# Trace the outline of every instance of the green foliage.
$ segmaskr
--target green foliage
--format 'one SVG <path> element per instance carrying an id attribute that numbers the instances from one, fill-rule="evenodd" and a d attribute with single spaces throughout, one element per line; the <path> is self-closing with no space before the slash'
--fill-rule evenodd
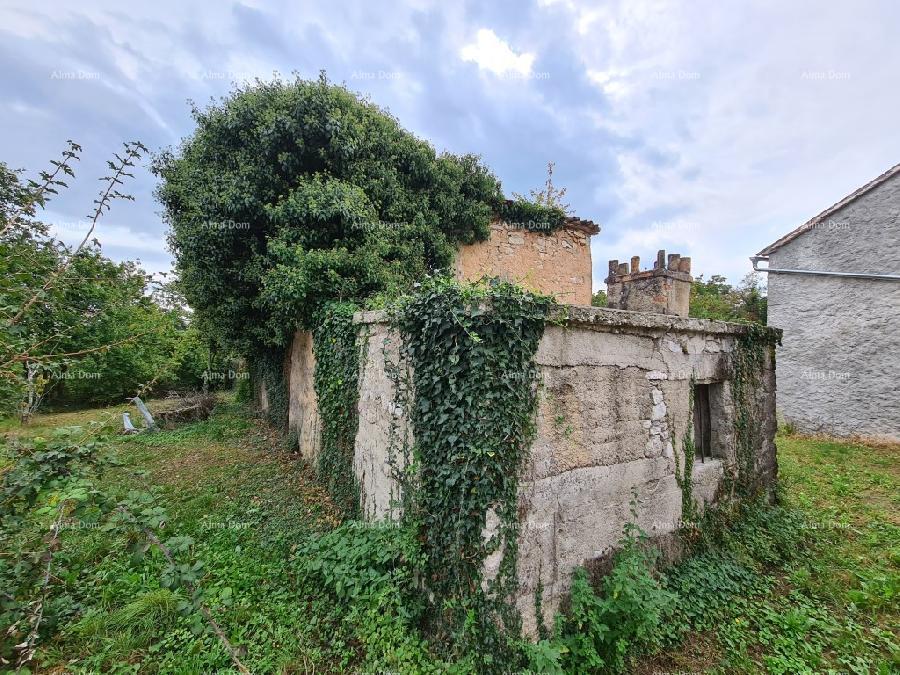
<path id="1" fill-rule="evenodd" d="M 693 436 L 694 394 L 695 381 L 692 374 L 689 386 L 689 394 L 688 417 L 680 448 L 681 460 L 679 460 L 673 421 L 669 419 L 669 426 L 671 430 L 671 443 L 675 453 L 675 478 L 682 495 L 682 511 L 681 524 L 689 526 L 695 522 L 698 516 L 698 508 L 693 495 L 693 470 L 696 454 L 696 449 Z"/>
<path id="2" fill-rule="evenodd" d="M 727 283 L 724 276 L 713 274 L 709 280 L 703 280 L 703 274 L 697 277 L 691 287 L 690 310 L 690 317 L 730 321 L 751 322 L 765 325 L 767 321 L 767 300 L 764 287 L 761 283 L 757 273 L 749 273 L 736 288 Z"/>
<path id="3" fill-rule="evenodd" d="M 711 630 L 730 617 L 735 608 L 736 598 L 765 591 L 766 587 L 764 580 L 752 569 L 727 552 L 713 550 L 690 557 L 667 574 L 667 588 L 678 596 L 678 602 L 673 604 L 665 625 L 668 630 L 667 638 L 674 643 L 681 640 L 687 630 Z"/>
<path id="4" fill-rule="evenodd" d="M 288 424 L 289 394 L 285 374 L 285 355 L 283 350 L 277 349 L 268 349 L 247 358 L 250 385 L 254 396 L 260 391 L 260 387 L 264 387 L 268 408 L 266 415 L 270 423 L 279 429 L 286 429 Z"/>
<path id="5" fill-rule="evenodd" d="M 423 548 L 425 584 L 437 607 L 435 629 L 453 633 L 457 643 L 450 646 L 455 653 L 476 652 L 480 670 L 499 669 L 507 644 L 498 631 L 498 621 L 517 635 L 517 618 L 508 603 L 516 584 L 517 500 L 518 479 L 534 429 L 537 372 L 533 359 L 552 300 L 522 291 L 511 284 L 496 282 L 467 285 L 440 278 L 425 281 L 417 294 L 404 300 L 395 310 L 394 320 L 402 337 L 402 357 L 412 369 L 415 398 L 409 411 L 414 439 L 410 468 L 404 475 L 404 521 L 417 532 Z M 502 559 L 496 577 L 482 590 L 483 563 L 488 555 L 499 550 Z M 496 529 L 487 540 L 483 537 L 489 511 L 496 515 Z"/>
<path id="6" fill-rule="evenodd" d="M 735 347 L 731 356 L 731 373 L 730 384 L 735 413 L 734 424 L 736 443 L 736 454 L 737 486 L 744 496 L 754 496 L 760 488 L 759 478 L 756 474 L 757 446 L 761 437 L 761 413 L 758 392 L 763 385 L 761 378 L 767 355 L 774 362 L 775 337 L 769 330 L 758 324 L 748 324 L 748 332 L 737 337 Z"/>
<path id="7" fill-rule="evenodd" d="M 135 599 L 122 607 L 106 611 L 92 611 L 87 613 L 66 630 L 67 636 L 79 645 L 88 645 L 97 641 L 107 642 L 107 655 L 112 660 L 126 660 L 134 651 L 148 648 L 159 634 L 174 627 L 179 617 L 178 607 L 180 602 L 179 596 L 168 589 L 157 589 L 142 593 Z"/>
<path id="8" fill-rule="evenodd" d="M 358 377 L 363 346 L 357 344 L 357 330 L 353 322 L 354 304 L 330 304 L 324 309 L 313 333 L 314 349 L 316 359 L 314 383 L 321 422 L 321 445 L 317 466 L 318 474 L 336 503 L 349 518 L 359 512 L 359 491 L 353 471 L 353 459 L 358 420 L 357 406 L 359 394 Z"/>
<path id="9" fill-rule="evenodd" d="M 404 529 L 389 523 L 371 525 L 363 522 L 351 520 L 325 534 L 306 543 L 298 552 L 300 558 L 299 573 L 311 585 L 326 589 L 341 601 L 377 601 L 388 589 L 398 592 L 404 599 L 408 609 L 422 604 L 413 573 L 420 562 L 416 542 Z M 416 616 L 416 611 L 410 611 L 410 619 Z"/>
<path id="10" fill-rule="evenodd" d="M 553 173 L 555 166 L 555 162 L 549 161 L 547 164 L 547 177 L 543 189 L 533 189 L 529 191 L 529 198 L 525 198 L 517 193 L 513 193 L 514 199 L 518 202 L 529 202 L 536 205 L 560 211 L 564 215 L 571 212 L 570 205 L 563 201 L 567 191 L 566 187 L 558 188 L 553 182 Z"/>
<path id="11" fill-rule="evenodd" d="M 670 609 L 675 599 L 674 595 L 663 588 L 651 572 L 656 556 L 655 550 L 646 545 L 646 536 L 630 523 L 626 528 L 622 545 L 615 555 L 611 572 L 602 579 L 600 595 L 595 593 L 583 568 L 576 569 L 573 576 L 570 611 L 564 616 L 558 616 L 555 641 L 564 647 L 562 663 L 566 672 L 621 672 L 625 669 L 628 655 L 640 647 L 646 649 L 658 645 L 658 636 L 663 617 Z"/>
<path id="12" fill-rule="evenodd" d="M 113 446 L 123 465 L 104 472 L 100 480 L 105 493 L 158 483 L 167 505 L 166 531 L 191 538 L 190 557 L 203 560 L 203 594 L 223 631 L 239 646 L 252 673 L 332 670 L 345 672 L 482 672 L 479 655 L 463 654 L 451 663 L 434 657 L 441 647 L 427 636 L 422 615 L 429 607 L 423 580 L 424 558 L 414 530 L 383 524 L 366 533 L 364 525 L 347 522 L 329 536 L 338 519 L 319 484 L 270 444 L 258 421 L 232 405 L 219 407 L 208 420 L 155 434 L 114 438 Z M 779 439 L 779 469 L 786 488 L 775 508 L 763 502 L 730 503 L 730 508 L 705 511 L 690 556 L 658 576 L 662 589 L 676 595 L 646 642 L 630 641 L 625 667 L 635 672 L 681 671 L 798 673 L 805 672 L 892 673 L 896 668 L 896 596 L 898 528 L 893 524 L 897 489 L 894 448 L 795 437 Z M 108 531 L 86 527 L 65 529 L 54 563 L 44 631 L 34 663 L 42 671 L 102 672 L 139 669 L 154 672 L 224 672 L 232 665 L 213 634 L 195 630 L 194 613 L 177 610 L 188 595 L 178 589 L 175 614 L 160 581 L 168 563 L 153 549 L 138 560 L 125 551 L 130 535 L 118 528 Z M 548 673 L 592 671 L 563 665 L 569 649 L 557 638 L 532 643 L 511 641 L 502 669 Z M 20 433 L 52 439 L 50 430 L 71 415 L 41 415 Z M 39 546 L 52 513 L 37 520 L 32 543 Z M 80 411 L 82 420 L 106 417 L 108 410 Z M 141 619 L 140 607 L 158 619 L 156 628 Z M 134 512 L 154 507 L 131 500 Z M 354 592 L 336 595 L 337 581 Z M 17 550 L 6 537 L 4 553 Z M 601 583 L 594 596 L 607 599 Z M 0 579 L 0 590 L 13 587 Z"/>
<path id="13" fill-rule="evenodd" d="M 355 521 L 348 521 L 325 535 L 310 541 L 298 549 L 300 579 L 316 595 L 324 592 L 344 609 L 345 620 L 354 625 L 361 641 L 366 649 L 366 670 L 393 670 L 401 672 L 446 672 L 446 666 L 434 661 L 428 652 L 428 645 L 417 629 L 426 606 L 418 581 L 422 566 L 422 557 L 413 530 L 388 523 L 372 525 Z"/>
<path id="14" fill-rule="evenodd" d="M 54 581 L 72 582 L 76 577 L 71 555 L 62 545 L 66 528 L 76 526 L 128 533 L 129 542 L 125 549 L 135 554 L 147 550 L 142 528 L 158 527 L 166 515 L 147 495 L 131 495 L 122 501 L 100 487 L 99 478 L 115 463 L 103 451 L 105 446 L 79 427 L 59 430 L 52 438 L 17 439 L 4 448 L 12 466 L 4 473 L 0 487 L 0 537 L 4 542 L 4 554 L 0 559 L 0 625 L 6 627 L 0 640 L 0 658 L 22 665 L 31 661 L 36 643 L 53 632 L 76 611 L 74 600 L 64 587 L 59 593 L 50 588 Z"/>
<path id="15" fill-rule="evenodd" d="M 694 554 L 666 572 L 666 588 L 678 598 L 664 616 L 660 638 L 672 650 L 689 632 L 714 631 L 729 655 L 724 666 L 733 670 L 748 671 L 755 669 L 750 646 L 761 648 L 766 672 L 791 673 L 824 668 L 822 653 L 829 641 L 840 629 L 834 618 L 817 603 L 795 591 L 785 591 L 786 596 L 776 597 L 772 571 L 791 567 L 808 558 L 815 544 L 807 522 L 793 507 L 773 506 L 762 500 L 755 502 L 733 502 L 728 509 L 712 510 L 705 515 Z"/>
<path id="16" fill-rule="evenodd" d="M 210 359 L 208 343 L 200 339 L 179 302 L 166 305 L 151 291 L 150 277 L 134 262 L 116 263 L 103 256 L 96 239 L 75 250 L 49 236 L 48 228 L 34 217 L 38 200 L 35 189 L 24 186 L 16 173 L 0 166 L 0 203 L 4 216 L 0 243 L 0 415 L 8 415 L 28 401 L 23 417 L 30 415 L 45 400 L 52 404 L 79 405 L 118 402 L 134 393 L 142 384 L 154 381 L 159 388 L 200 388 L 204 369 L 224 366 L 221 360 Z M 15 213 L 14 223 L 5 219 Z"/>
<path id="17" fill-rule="evenodd" d="M 236 88 L 229 97 L 205 109 L 193 109 L 197 130 L 174 151 L 157 156 L 153 171 L 163 179 L 158 192 L 171 228 L 170 240 L 185 293 L 203 328 L 244 354 L 254 353 L 264 345 L 285 347 L 298 324 L 311 329 L 320 308 L 329 301 L 363 302 L 375 296 L 394 296 L 434 270 L 449 269 L 456 243 L 486 239 L 491 217 L 504 202 L 499 182 L 476 156 L 441 154 L 406 130 L 385 111 L 341 86 L 329 83 L 324 74 L 316 81 L 303 80 L 260 82 Z M 546 221 L 546 209 L 534 208 L 531 217 Z"/>
<path id="18" fill-rule="evenodd" d="M 591 305 L 595 307 L 608 307 L 608 302 L 607 295 L 605 290 L 597 290 L 592 296 Z"/>
<path id="19" fill-rule="evenodd" d="M 514 200 L 504 201 L 497 210 L 497 214 L 501 219 L 522 229 L 543 232 L 550 232 L 557 229 L 563 225 L 565 218 L 565 212 L 558 206 L 547 206 L 519 197 Z"/>

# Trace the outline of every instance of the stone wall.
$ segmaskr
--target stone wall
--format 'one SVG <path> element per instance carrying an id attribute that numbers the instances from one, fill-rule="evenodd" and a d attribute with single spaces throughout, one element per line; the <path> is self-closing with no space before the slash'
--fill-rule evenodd
<path id="1" fill-rule="evenodd" d="M 607 304 L 608 308 L 640 312 L 649 312 L 685 316 L 689 316 L 690 292 L 693 279 L 691 275 L 691 259 L 677 254 L 669 254 L 667 263 L 664 250 L 659 250 L 653 269 L 640 271 L 640 257 L 636 256 L 631 258 L 630 263 L 620 263 L 616 260 L 609 260 L 609 273 L 607 279 Z"/>
<path id="2" fill-rule="evenodd" d="M 900 441 L 900 398 L 897 394 L 900 374 L 900 282 L 880 280 L 770 273 L 768 277 L 768 322 L 784 330 L 783 344 L 778 350 L 779 374 L 779 407 L 785 418 L 804 432 L 868 436 Z M 878 186 L 771 253 L 768 265 L 773 268 L 884 274 L 900 274 L 900 175 Z"/>
<path id="3" fill-rule="evenodd" d="M 541 230 L 531 230 L 501 221 L 494 221 L 491 226 L 491 234 L 488 240 L 460 247 L 456 260 L 456 278 L 463 280 L 475 281 L 485 276 L 496 277 L 516 282 L 530 290 L 552 295 L 561 303 L 590 306 L 592 291 L 592 264 L 588 229 L 567 227 L 548 233 Z"/>
<path id="4" fill-rule="evenodd" d="M 379 312 L 358 313 L 355 319 L 365 340 L 365 350 L 359 377 L 360 393 L 358 406 L 359 424 L 355 443 L 354 472 L 360 486 L 361 508 L 364 518 L 374 520 L 399 517 L 400 512 L 396 503 L 401 497 L 395 477 L 396 471 L 403 468 L 403 458 L 393 454 L 395 449 L 411 442 L 410 429 L 393 382 L 386 372 L 390 364 L 399 365 L 399 337 L 389 329 Z"/>
<path id="5" fill-rule="evenodd" d="M 688 424 L 691 377 L 698 383 L 717 383 L 709 400 L 713 421 L 713 458 L 696 464 L 692 478 L 695 496 L 704 504 L 714 499 L 724 472 L 735 465 L 733 411 L 729 383 L 729 358 L 736 337 L 748 329 L 743 326 L 719 322 L 596 308 L 570 307 L 565 325 L 548 325 L 535 356 L 542 380 L 537 417 L 537 432 L 524 475 L 520 477 L 521 526 L 518 566 L 521 593 L 517 601 L 527 634 L 535 634 L 534 591 L 543 584 L 543 613 L 548 626 L 569 588 L 574 567 L 606 560 L 622 535 L 624 525 L 631 520 L 629 505 L 635 488 L 639 497 L 637 524 L 654 537 L 665 538 L 678 528 L 682 513 L 682 496 L 675 477 L 675 453 Z M 385 361 L 396 362 L 397 337 L 388 330 L 380 313 L 357 314 L 357 322 L 369 332 L 368 355 L 362 367 L 355 469 L 361 485 L 365 517 L 372 520 L 397 516 L 390 504 L 399 497 L 389 454 L 391 434 L 410 433 L 386 370 Z M 762 482 L 771 485 L 775 475 L 775 368 L 769 353 L 755 410 L 763 424 L 755 441 L 756 472 Z M 485 573 L 490 577 L 497 560 L 491 560 Z"/>

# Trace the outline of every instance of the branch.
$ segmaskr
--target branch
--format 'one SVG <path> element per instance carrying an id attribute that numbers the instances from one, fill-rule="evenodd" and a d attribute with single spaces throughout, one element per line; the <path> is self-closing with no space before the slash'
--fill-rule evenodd
<path id="1" fill-rule="evenodd" d="M 145 331 L 120 340 L 97 347 L 70 352 L 43 355 L 35 357 L 27 353 L 20 353 L 0 365 L 0 369 L 6 368 L 17 362 L 27 361 L 29 360 L 37 362 L 43 360 L 81 356 L 100 351 L 107 350 L 111 348 L 134 340 L 152 332 L 153 331 Z"/>
<path id="2" fill-rule="evenodd" d="M 67 185 L 56 178 L 61 171 L 68 176 L 75 176 L 69 164 L 70 160 L 79 160 L 80 158 L 77 153 L 81 151 L 81 145 L 68 140 L 68 149 L 62 152 L 64 158 L 63 162 L 55 161 L 51 162 L 56 168 L 52 173 L 41 172 L 44 181 L 40 184 L 33 184 L 37 187 L 32 194 L 29 201 L 13 210 L 7 220 L 6 224 L 0 232 L 0 236 L 6 233 L 23 215 L 31 210 L 35 204 L 45 205 L 44 194 L 49 191 L 55 194 L 56 190 L 50 185 Z"/>
<path id="3" fill-rule="evenodd" d="M 115 155 L 119 163 L 108 162 L 110 169 L 114 171 L 114 175 L 106 177 L 107 183 L 105 190 L 101 190 L 99 199 L 95 200 L 96 207 L 91 218 L 89 229 L 80 243 L 50 276 L 45 283 L 23 306 L 9 322 L 9 326 L 15 326 L 35 302 L 52 287 L 60 276 L 65 273 L 74 258 L 83 248 L 93 233 L 97 223 L 104 210 L 109 210 L 109 204 L 113 199 L 118 198 L 133 200 L 131 196 L 120 193 L 116 188 L 125 176 L 133 177 L 126 169 L 134 166 L 134 160 L 141 158 L 141 151 L 147 150 L 141 143 L 137 142 L 125 143 L 126 150 L 124 158 Z"/>
<path id="4" fill-rule="evenodd" d="M 25 641 L 13 648 L 21 650 L 17 664 L 20 668 L 32 659 L 36 650 L 35 644 L 43 617 L 43 611 L 47 596 L 50 582 L 54 546 L 58 543 L 60 527 L 64 512 L 65 501 L 60 501 L 58 508 L 58 515 L 51 530 L 51 534 L 46 553 L 47 560 L 41 590 L 41 595 L 37 604 L 37 608 L 33 616 L 33 624 L 32 629 Z"/>
<path id="5" fill-rule="evenodd" d="M 198 601 L 199 607 L 210 626 L 216 634 L 228 653 L 235 666 L 239 672 L 249 675 L 250 671 L 245 667 L 238 657 L 238 653 L 212 615 L 211 611 L 202 601 Z M 170 550 L 159 539 L 153 531 L 146 527 L 143 527 L 144 532 L 148 538 L 163 554 L 167 560 L 173 567 L 178 566 Z M 192 595 L 196 595 L 197 590 L 197 586 L 189 581 L 183 581 L 184 585 L 190 591 Z M 122 512 L 128 514 L 124 508 L 119 507 Z"/>

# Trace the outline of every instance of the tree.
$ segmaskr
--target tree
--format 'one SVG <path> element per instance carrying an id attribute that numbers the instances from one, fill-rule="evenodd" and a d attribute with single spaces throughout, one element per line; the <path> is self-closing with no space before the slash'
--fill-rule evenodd
<path id="1" fill-rule="evenodd" d="M 736 288 L 727 283 L 725 277 L 720 275 L 712 275 L 709 280 L 704 280 L 703 275 L 699 275 L 694 281 L 691 289 L 690 316 L 697 318 L 704 318 L 728 321 L 744 321 L 760 323 L 765 325 L 767 316 L 767 300 L 758 273 L 749 273 Z"/>
<path id="2" fill-rule="evenodd" d="M 429 144 L 403 129 L 391 115 L 340 86 L 330 84 L 323 73 L 317 81 L 302 80 L 263 82 L 237 87 L 229 97 L 207 108 L 192 110 L 198 129 L 175 150 L 157 155 L 153 170 L 162 179 L 158 194 L 171 228 L 169 238 L 184 292 L 200 326 L 245 355 L 286 345 L 297 326 L 313 327 L 319 310 L 330 301 L 374 302 L 405 290 L 430 273 L 450 268 L 456 243 L 486 239 L 491 218 L 505 203 L 498 179 L 473 155 L 437 154 Z"/>
<path id="3" fill-rule="evenodd" d="M 92 403 L 117 402 L 133 394 L 144 383 L 155 381 L 161 385 L 184 386 L 181 375 L 194 386 L 200 386 L 203 380 L 192 373 L 185 360 L 202 358 L 201 367 L 208 367 L 208 343 L 198 350 L 194 335 L 182 346 L 188 329 L 188 319 L 181 305 L 162 308 L 148 292 L 150 277 L 134 262 L 115 263 L 102 255 L 98 241 L 89 239 L 99 218 L 114 198 L 130 198 L 117 191 L 143 147 L 128 143 L 124 156 L 117 156 L 96 202 L 90 229 L 78 246 L 70 247 L 50 236 L 47 227 L 36 216 L 51 196 L 66 185 L 58 176 L 74 176 L 70 164 L 77 160 L 79 145 L 72 143 L 51 173 L 41 173 L 41 181 L 22 182 L 17 172 L 0 163 L 0 322 L 0 414 L 8 414 L 18 407 L 25 422 L 47 398 L 61 402 Z"/>

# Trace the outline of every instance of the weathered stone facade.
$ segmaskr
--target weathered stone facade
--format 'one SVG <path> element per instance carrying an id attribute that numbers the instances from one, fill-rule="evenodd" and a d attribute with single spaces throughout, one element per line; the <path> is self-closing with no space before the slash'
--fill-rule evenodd
<path id="1" fill-rule="evenodd" d="M 875 279 L 773 272 L 768 274 L 768 322 L 784 329 L 783 344 L 778 350 L 780 412 L 802 432 L 848 436 L 858 435 L 900 441 L 900 385 L 900 280 Z M 864 188 L 762 252 L 772 269 L 849 273 L 900 274 L 900 176 L 896 167 L 892 176 Z"/>
<path id="2" fill-rule="evenodd" d="M 552 295 L 562 304 L 591 305 L 592 275 L 590 235 L 600 231 L 595 224 L 570 217 L 563 228 L 550 232 L 541 229 L 529 230 L 527 224 L 511 224 L 497 219 L 491 225 L 491 234 L 488 240 L 460 247 L 456 260 L 455 274 L 458 279 L 474 281 L 486 276 L 499 278 L 515 282 L 530 290 Z"/>
<path id="3" fill-rule="evenodd" d="M 713 421 L 712 459 L 696 461 L 692 478 L 694 496 L 702 505 L 714 500 L 724 474 L 735 467 L 734 407 L 728 380 L 735 338 L 747 331 L 747 326 L 653 314 L 571 306 L 564 325 L 548 325 L 535 357 L 542 379 L 537 418 L 537 435 L 530 449 L 527 467 L 520 479 L 520 531 L 518 569 L 521 592 L 517 602 L 528 635 L 535 632 L 534 591 L 543 585 L 543 612 L 548 623 L 569 589 L 573 568 L 606 558 L 621 539 L 624 525 L 632 520 L 629 505 L 633 488 L 639 497 L 637 524 L 654 537 L 665 537 L 680 527 L 683 497 L 675 476 L 675 458 L 688 424 L 691 381 L 715 385 L 710 404 Z M 357 314 L 357 321 L 370 337 L 360 379 L 359 424 L 354 465 L 361 487 L 364 516 L 371 520 L 398 517 L 399 488 L 393 478 L 399 457 L 392 456 L 391 434 L 410 434 L 386 369 L 385 354 L 394 362 L 399 337 L 389 330 L 382 313 Z M 771 485 L 775 476 L 775 378 L 772 354 L 768 351 L 754 412 L 762 422 L 753 441 L 756 473 L 761 484 Z"/>
<path id="4" fill-rule="evenodd" d="M 691 271 L 691 259 L 677 254 L 669 254 L 667 263 L 664 250 L 659 250 L 652 270 L 640 271 L 640 257 L 635 256 L 631 258 L 630 263 L 620 263 L 616 260 L 609 260 L 609 275 L 607 279 L 607 306 L 613 309 L 668 314 L 687 317 L 689 313 L 690 291 L 692 282 Z"/>
<path id="5" fill-rule="evenodd" d="M 689 490 L 700 510 L 716 499 L 724 485 L 723 476 L 734 474 L 738 465 L 734 402 L 730 382 L 736 342 L 750 331 L 749 326 L 681 317 L 675 292 L 659 301 L 637 297 L 656 291 L 640 274 L 636 258 L 625 275 L 612 275 L 611 283 L 620 283 L 643 312 L 571 306 L 556 309 L 560 314 L 547 323 L 535 356 L 540 378 L 535 434 L 522 474 L 518 476 L 519 530 L 517 568 L 519 591 L 516 601 L 526 634 L 536 635 L 535 592 L 542 587 L 542 619 L 548 626 L 570 588 L 573 569 L 579 566 L 602 568 L 621 539 L 625 525 L 632 521 L 661 543 L 671 543 L 682 522 L 684 490 L 677 477 L 678 467 L 684 467 L 683 440 L 691 423 L 692 387 L 703 387 L 709 430 L 709 455 L 695 459 Z M 401 496 L 397 472 L 403 469 L 403 450 L 412 446 L 412 430 L 405 410 L 414 400 L 414 392 L 395 390 L 412 379 L 388 375 L 394 369 L 408 367 L 400 361 L 401 337 L 392 329 L 384 312 L 359 312 L 354 318 L 362 351 L 359 375 L 358 423 L 352 468 L 359 487 L 363 517 L 370 521 L 399 518 Z M 289 353 L 288 381 L 290 426 L 297 434 L 305 458 L 314 462 L 321 442 L 313 379 L 315 361 L 309 333 L 297 332 Z M 752 478 L 762 487 L 773 487 L 776 474 L 774 348 L 766 348 L 758 388 L 749 404 L 751 419 Z M 653 276 L 682 284 L 689 275 L 689 259 L 674 257 Z M 485 578 L 493 577 L 501 560 L 497 553 L 485 562 Z M 498 526 L 491 510 L 486 515 L 486 533 Z M 630 513 L 633 494 L 637 495 L 636 515 Z"/>

